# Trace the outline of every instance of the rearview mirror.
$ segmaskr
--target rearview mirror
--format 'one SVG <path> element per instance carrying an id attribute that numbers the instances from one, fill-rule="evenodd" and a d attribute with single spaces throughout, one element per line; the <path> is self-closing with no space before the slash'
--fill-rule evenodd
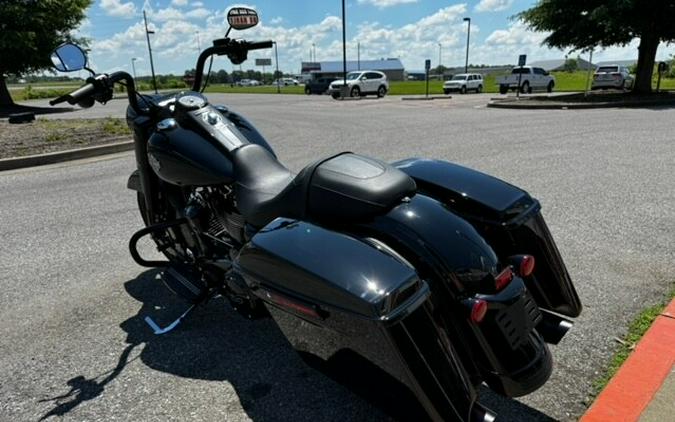
<path id="1" fill-rule="evenodd" d="M 56 69 L 62 72 L 70 72 L 84 69 L 87 65 L 87 57 L 85 52 L 77 45 L 70 43 L 64 43 L 55 49 L 51 56 L 52 63 Z"/>
<path id="2" fill-rule="evenodd" d="M 228 11 L 227 18 L 229 25 L 234 29 L 238 30 L 242 30 L 250 28 L 256 26 L 259 22 L 258 13 L 254 10 L 249 8 L 243 7 L 234 7 Z"/>

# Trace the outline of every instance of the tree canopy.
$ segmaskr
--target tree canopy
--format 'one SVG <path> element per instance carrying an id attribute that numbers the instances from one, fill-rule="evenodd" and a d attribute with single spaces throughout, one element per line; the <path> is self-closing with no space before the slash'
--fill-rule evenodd
<path id="1" fill-rule="evenodd" d="M 0 58 L 0 106 L 12 103 L 5 85 L 4 74 L 19 74 L 35 72 L 51 67 L 50 53 L 60 44 L 67 41 L 73 41 L 71 33 L 77 28 L 84 17 L 86 9 L 90 6 L 92 0 L 0 0 Z"/>
<path id="2" fill-rule="evenodd" d="M 618 45 L 626 45 L 636 38 L 640 40 L 635 88 L 637 92 L 651 92 L 652 73 L 657 49 L 660 42 L 670 42 L 675 40 L 675 0 L 540 0 L 535 6 L 517 15 L 533 30 L 550 32 L 543 42 L 549 46 L 563 49 L 570 48 L 574 50 L 587 50 Z"/>

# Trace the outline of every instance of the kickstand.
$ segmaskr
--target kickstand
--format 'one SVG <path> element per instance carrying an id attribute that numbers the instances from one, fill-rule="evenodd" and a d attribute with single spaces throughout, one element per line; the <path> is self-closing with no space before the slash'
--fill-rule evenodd
<path id="1" fill-rule="evenodd" d="M 164 328 L 159 327 L 152 319 L 150 316 L 146 316 L 145 321 L 153 330 L 155 335 L 161 335 L 167 333 L 171 331 L 179 325 L 182 321 L 198 304 L 193 304 L 181 315 L 174 321 L 170 324 Z"/>

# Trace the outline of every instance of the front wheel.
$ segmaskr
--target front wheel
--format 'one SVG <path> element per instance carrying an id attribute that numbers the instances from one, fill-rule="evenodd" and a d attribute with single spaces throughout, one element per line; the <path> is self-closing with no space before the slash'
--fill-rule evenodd
<path id="1" fill-rule="evenodd" d="M 466 86 L 462 86 L 460 89 L 460 94 L 466 94 L 467 90 Z"/>
<path id="2" fill-rule="evenodd" d="M 354 86 L 351 90 L 350 93 L 351 98 L 360 97 L 360 89 L 358 86 Z"/>
<path id="3" fill-rule="evenodd" d="M 547 87 L 547 92 L 550 93 L 552 92 L 554 87 L 554 83 L 552 81 L 550 82 L 549 83 Z"/>
<path id="4" fill-rule="evenodd" d="M 311 89 L 309 87 L 305 87 L 304 91 L 306 95 L 310 95 L 311 93 Z"/>
<path id="5" fill-rule="evenodd" d="M 450 94 L 451 91 L 449 89 L 445 89 L 443 90 L 444 94 L 448 95 L 449 94 Z"/>
<path id="6" fill-rule="evenodd" d="M 331 97 L 336 100 L 340 98 L 340 94 L 335 92 L 331 94 Z"/>
<path id="7" fill-rule="evenodd" d="M 378 98 L 381 98 L 385 96 L 387 91 L 385 86 L 380 86 L 378 89 L 377 94 Z"/>

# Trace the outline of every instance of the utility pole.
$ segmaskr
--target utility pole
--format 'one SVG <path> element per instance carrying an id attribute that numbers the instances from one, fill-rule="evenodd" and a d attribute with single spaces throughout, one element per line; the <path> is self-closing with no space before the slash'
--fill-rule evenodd
<path id="1" fill-rule="evenodd" d="M 198 55 L 201 51 L 200 42 L 200 35 L 199 31 L 195 31 L 195 33 L 197 36 L 197 41 Z"/>
<path id="2" fill-rule="evenodd" d="M 154 90 L 156 94 L 158 93 L 157 88 L 154 66 L 151 47 L 149 35 L 155 33 L 154 31 L 148 30 L 146 11 L 144 9 L 143 13 L 145 25 L 146 36 L 149 53 L 151 68 L 152 77 Z"/>
<path id="3" fill-rule="evenodd" d="M 137 59 L 136 57 L 132 57 L 131 59 L 133 75 L 135 80 L 137 78 L 136 73 L 135 66 L 135 62 Z"/>
<path id="4" fill-rule="evenodd" d="M 316 56 L 315 43 L 312 43 L 313 58 L 313 62 L 316 62 Z"/>
<path id="5" fill-rule="evenodd" d="M 469 53 L 470 32 L 471 20 L 469 17 L 466 17 L 462 20 L 468 22 L 467 31 L 467 39 L 466 54 L 465 69 L 465 73 L 468 73 Z"/>
<path id="6" fill-rule="evenodd" d="M 347 71 L 346 58 L 346 28 L 345 15 L 346 17 L 345 10 L 345 0 L 342 0 L 342 30 L 343 52 L 343 94 L 345 94 L 347 89 L 346 76 Z"/>

